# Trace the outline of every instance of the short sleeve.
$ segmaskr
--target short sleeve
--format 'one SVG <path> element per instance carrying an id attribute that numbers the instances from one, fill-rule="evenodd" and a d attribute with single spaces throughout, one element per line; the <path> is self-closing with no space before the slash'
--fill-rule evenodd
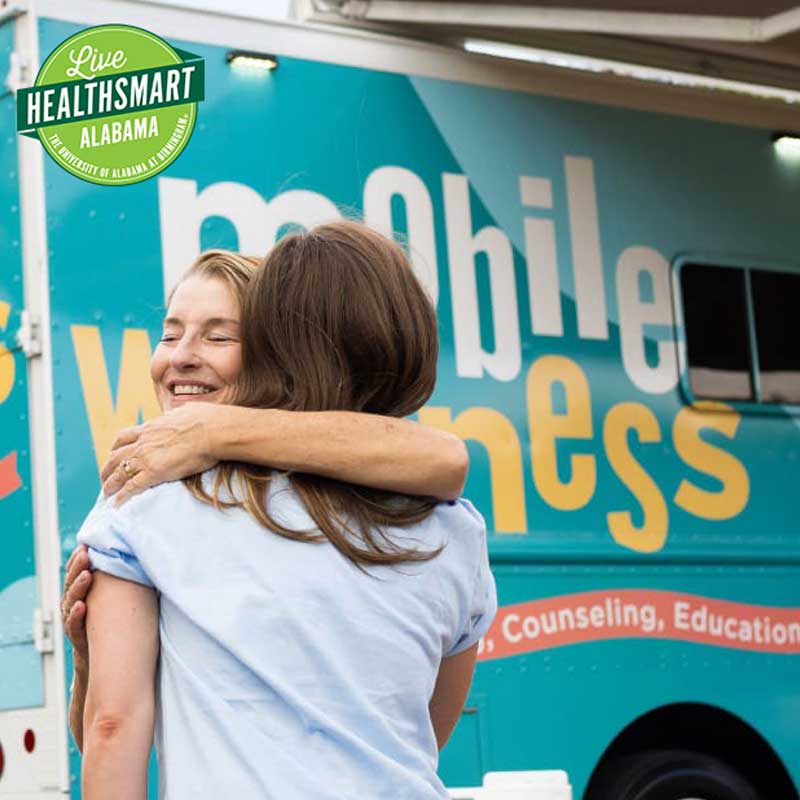
<path id="1" fill-rule="evenodd" d="M 135 582 L 153 588 L 152 582 L 142 567 L 131 545 L 130 522 L 120 511 L 113 506 L 111 501 L 101 496 L 84 522 L 77 536 L 78 542 L 87 545 L 91 570 L 99 570 L 119 578 Z"/>
<path id="2" fill-rule="evenodd" d="M 444 655 L 448 657 L 460 653 L 478 642 L 490 626 L 497 612 L 497 598 L 495 582 L 490 568 L 485 523 L 482 517 L 468 500 L 460 500 L 480 526 L 480 541 L 477 557 L 478 562 L 471 585 L 471 591 L 467 617 L 449 650 Z"/>

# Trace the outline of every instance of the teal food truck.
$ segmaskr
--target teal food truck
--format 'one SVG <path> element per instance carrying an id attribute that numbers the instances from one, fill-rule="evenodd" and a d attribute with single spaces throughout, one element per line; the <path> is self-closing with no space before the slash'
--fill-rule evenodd
<path id="1" fill-rule="evenodd" d="M 475 680 L 461 721 L 441 757 L 440 773 L 449 786 L 476 786 L 488 770 L 566 769 L 577 799 L 796 799 L 800 779 L 800 535 L 793 507 L 800 471 L 800 167 L 775 153 L 773 131 L 800 125 L 795 107 L 677 88 L 641 88 L 612 77 L 566 77 L 556 69 L 510 65 L 440 47 L 307 24 L 256 20 L 141 3 L 43 0 L 35 5 L 3 3 L 0 15 L 0 199 L 0 798 L 79 798 L 80 759 L 68 735 L 66 709 L 72 667 L 57 616 L 65 561 L 100 487 L 99 472 L 117 430 L 159 413 L 147 369 L 168 290 L 199 251 L 213 246 L 262 253 L 286 230 L 353 213 L 402 238 L 438 309 L 442 348 L 437 390 L 419 420 L 458 433 L 469 442 L 472 465 L 466 493 L 486 516 L 501 609 L 481 645 Z M 32 83 L 38 65 L 59 43 L 86 27 L 114 21 L 146 28 L 204 60 L 206 84 L 191 142 L 158 177 L 124 187 L 96 186 L 56 166 L 37 141 L 16 135 L 15 91 Z M 274 55 L 275 70 L 238 71 L 228 56 L 234 50 Z"/>

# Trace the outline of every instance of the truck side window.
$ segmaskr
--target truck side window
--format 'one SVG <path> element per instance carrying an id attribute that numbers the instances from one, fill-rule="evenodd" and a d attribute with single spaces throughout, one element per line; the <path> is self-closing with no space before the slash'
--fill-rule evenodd
<path id="1" fill-rule="evenodd" d="M 800 404 L 800 275 L 782 272 L 751 270 L 751 281 L 757 345 L 761 401 L 767 403 Z"/>
<path id="2" fill-rule="evenodd" d="M 750 401 L 754 399 L 748 327 L 747 301 L 744 270 L 703 264 L 685 264 L 680 272 L 690 385 L 693 393 L 698 399 L 720 399 Z"/>

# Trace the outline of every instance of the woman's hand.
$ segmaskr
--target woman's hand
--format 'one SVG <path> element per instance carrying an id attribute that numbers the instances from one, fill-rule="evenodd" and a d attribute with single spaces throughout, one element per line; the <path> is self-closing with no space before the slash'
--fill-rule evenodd
<path id="1" fill-rule="evenodd" d="M 90 669 L 88 643 L 86 629 L 86 597 L 92 585 L 92 576 L 89 570 L 89 560 L 86 545 L 78 545 L 67 561 L 63 595 L 60 608 L 63 627 L 73 647 L 73 681 L 70 695 L 69 718 L 69 726 L 79 751 L 83 751 L 83 716 Z"/>
<path id="2" fill-rule="evenodd" d="M 88 671 L 89 658 L 85 624 L 86 606 L 85 600 L 92 582 L 86 545 L 78 545 L 67 562 L 64 589 L 61 604 L 61 616 L 64 630 L 73 647 L 74 668 L 77 673 Z"/>
<path id="3" fill-rule="evenodd" d="M 126 500 L 152 486 L 186 477 L 206 470 L 214 466 L 219 460 L 214 453 L 212 434 L 224 407 L 213 403 L 191 402 L 138 426 L 122 430 L 112 443 L 112 453 L 101 474 L 105 496 L 116 494 L 115 503 L 120 506 Z"/>

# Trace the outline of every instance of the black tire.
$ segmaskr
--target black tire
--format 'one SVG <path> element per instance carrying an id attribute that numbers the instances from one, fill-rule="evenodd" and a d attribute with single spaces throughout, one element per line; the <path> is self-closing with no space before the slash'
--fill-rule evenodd
<path id="1" fill-rule="evenodd" d="M 601 767 L 591 781 L 584 800 L 764 800 L 761 796 L 743 776 L 726 763 L 705 754 L 676 750 L 650 750 L 612 761 Z"/>

